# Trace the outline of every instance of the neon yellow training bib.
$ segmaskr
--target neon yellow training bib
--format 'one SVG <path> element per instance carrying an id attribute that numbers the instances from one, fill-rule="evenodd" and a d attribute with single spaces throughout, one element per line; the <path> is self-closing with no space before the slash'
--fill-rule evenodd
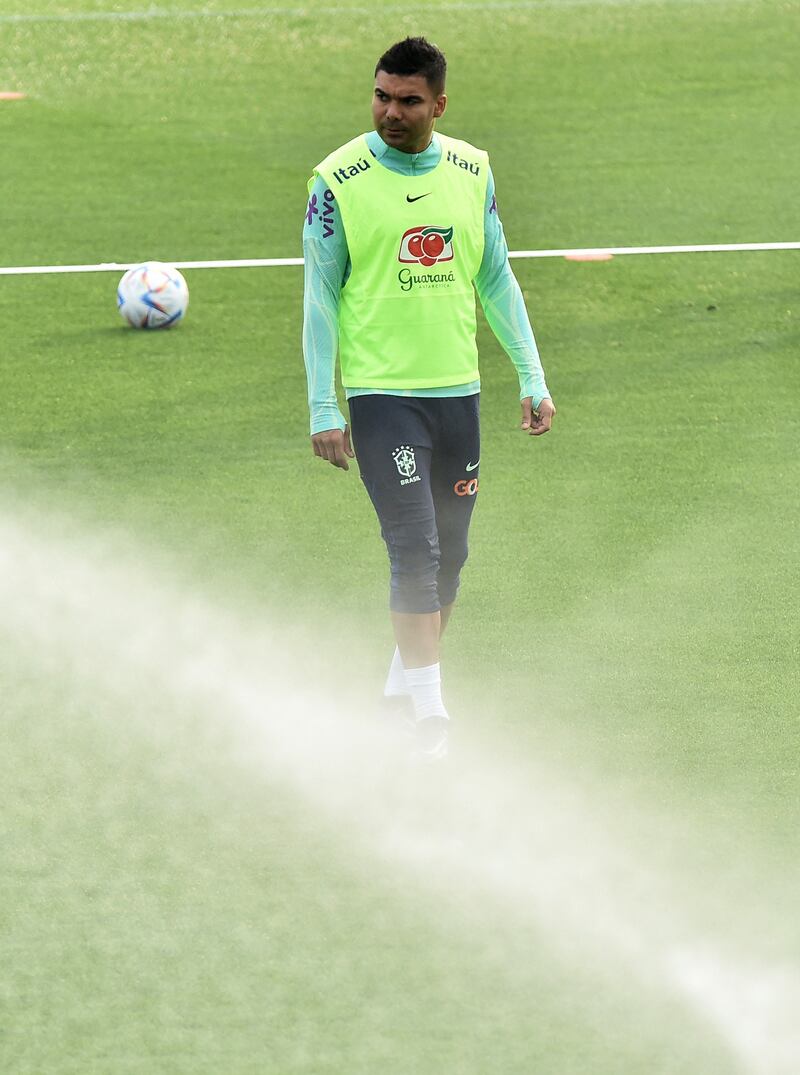
<path id="1" fill-rule="evenodd" d="M 352 271 L 341 292 L 339 312 L 339 355 L 344 387 L 395 389 L 433 388 L 468 383 L 479 378 L 473 279 L 480 269 L 484 244 L 484 212 L 488 173 L 488 155 L 465 142 L 439 135 L 443 154 L 437 167 L 423 176 L 409 177 L 393 172 L 374 159 L 362 134 L 331 154 L 315 170 L 334 192 L 347 239 Z"/>

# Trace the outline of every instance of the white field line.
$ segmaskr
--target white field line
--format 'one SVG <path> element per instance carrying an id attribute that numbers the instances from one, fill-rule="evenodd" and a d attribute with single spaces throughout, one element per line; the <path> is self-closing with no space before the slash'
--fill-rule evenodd
<path id="1" fill-rule="evenodd" d="M 108 12 L 74 12 L 31 14 L 0 14 L 0 24 L 151 21 L 158 19 L 182 20 L 207 19 L 239 19 L 285 17 L 300 17 L 312 15 L 375 16 L 375 6 L 309 5 L 281 5 L 223 10 L 210 9 L 187 11 L 164 8 Z M 400 13 L 405 14 L 424 11 L 427 15 L 436 14 L 525 10 L 554 10 L 567 8 L 598 7 L 691 6 L 697 0 L 499 0 L 493 2 L 484 3 L 450 2 L 433 7 L 422 4 L 392 4 L 381 6 L 381 13 Z M 751 0 L 705 0 L 706 4 L 746 3 Z"/>
<path id="2" fill-rule="evenodd" d="M 526 250 L 509 252 L 509 258 L 536 258 L 559 257 L 571 258 L 584 257 L 588 258 L 612 256 L 654 254 L 675 254 L 721 252 L 755 251 L 800 249 L 800 242 L 769 242 L 765 243 L 746 243 L 632 247 L 620 247 L 550 250 Z"/>
<path id="3" fill-rule="evenodd" d="M 587 248 L 547 250 L 526 250 L 509 252 L 509 259 L 527 259 L 556 258 L 598 260 L 609 257 L 631 255 L 790 250 L 800 249 L 800 242 L 773 242 L 767 243 L 718 244 L 671 246 Z M 128 263 L 109 262 L 90 265 L 64 265 L 0 267 L 0 275 L 26 275 L 104 272 L 108 271 L 123 272 L 143 262 L 139 261 Z M 238 259 L 230 260 L 184 261 L 168 262 L 180 269 L 203 269 L 299 266 L 304 264 L 303 257 L 289 258 Z"/>

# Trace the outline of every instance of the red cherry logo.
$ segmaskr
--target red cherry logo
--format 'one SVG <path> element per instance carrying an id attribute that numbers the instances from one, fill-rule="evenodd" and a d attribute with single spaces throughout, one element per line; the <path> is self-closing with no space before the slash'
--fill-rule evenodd
<path id="1" fill-rule="evenodd" d="M 434 260 L 439 259 L 445 248 L 445 243 L 443 238 L 440 234 L 433 232 L 424 236 L 422 243 L 422 249 L 427 257 Z"/>
<path id="2" fill-rule="evenodd" d="M 444 252 L 444 241 L 438 231 L 431 231 L 423 241 L 423 248 L 429 258 L 440 258 Z"/>
<path id="3" fill-rule="evenodd" d="M 412 236 L 408 241 L 408 250 L 411 256 L 416 259 L 421 259 L 423 252 L 423 238 L 421 234 L 417 233 Z"/>

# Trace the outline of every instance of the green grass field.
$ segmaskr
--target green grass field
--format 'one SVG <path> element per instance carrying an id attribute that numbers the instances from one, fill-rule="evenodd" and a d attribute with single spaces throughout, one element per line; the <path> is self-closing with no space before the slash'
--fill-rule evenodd
<path id="1" fill-rule="evenodd" d="M 164 335 L 128 331 L 115 310 L 116 273 L 0 276 L 0 1071 L 14 1075 L 733 1075 L 791 1075 L 799 1070 L 798 798 L 800 390 L 797 251 L 619 257 L 609 262 L 515 261 L 559 413 L 552 434 L 534 440 L 520 436 L 515 372 L 482 321 L 483 469 L 469 564 L 444 655 L 446 697 L 457 725 L 450 769 L 430 782 L 365 754 L 358 723 L 379 693 L 390 652 L 385 554 L 361 483 L 311 457 L 300 346 L 302 269 L 187 270 L 192 299 L 186 323 Z M 489 149 L 511 249 L 787 241 L 799 239 L 800 112 L 795 73 L 800 1 L 741 0 L 277 7 L 180 0 L 128 19 L 125 0 L 5 0 L 0 15 L 0 89 L 28 95 L 0 103 L 0 266 L 298 256 L 309 169 L 331 149 L 368 125 L 372 65 L 388 43 L 408 33 L 426 33 L 448 53 L 450 105 L 440 129 Z M 342 728 L 327 759 L 302 735 L 319 718 Z"/>

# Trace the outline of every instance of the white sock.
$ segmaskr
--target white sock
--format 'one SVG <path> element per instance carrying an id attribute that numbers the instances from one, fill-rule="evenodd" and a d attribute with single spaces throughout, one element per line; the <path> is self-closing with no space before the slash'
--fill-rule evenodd
<path id="1" fill-rule="evenodd" d="M 409 696 L 410 692 L 407 685 L 405 671 L 398 648 L 396 646 L 384 688 L 384 694 L 386 697 Z"/>
<path id="2" fill-rule="evenodd" d="M 417 721 L 434 716 L 450 719 L 442 701 L 440 663 L 426 667 L 405 669 L 405 678 L 407 687 L 414 704 Z"/>

